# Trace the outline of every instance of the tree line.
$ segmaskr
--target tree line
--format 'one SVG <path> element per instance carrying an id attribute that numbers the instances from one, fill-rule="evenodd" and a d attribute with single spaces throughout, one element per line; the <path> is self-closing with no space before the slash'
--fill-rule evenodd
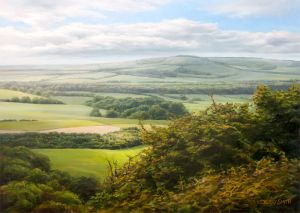
<path id="1" fill-rule="evenodd" d="M 74 96 L 75 94 L 81 96 L 90 96 L 94 93 L 103 93 L 107 92 L 112 93 L 121 93 L 144 94 L 150 93 L 163 94 L 210 94 L 210 93 L 223 95 L 230 94 L 228 95 L 237 94 L 253 94 L 258 84 L 264 84 L 275 90 L 287 89 L 295 81 L 291 80 L 282 80 L 278 81 L 248 81 L 232 83 L 205 83 L 201 84 L 195 83 L 180 83 L 176 82 L 164 83 L 152 82 L 145 84 L 135 84 L 115 82 L 117 83 L 112 82 L 97 84 L 81 84 L 63 83 L 65 84 L 30 82 L 32 83 L 20 82 L 16 82 L 0 83 L 0 86 L 7 89 L 17 90 L 30 93 L 31 94 L 41 94 L 41 90 L 44 95 L 67 95 Z"/>
<path id="2" fill-rule="evenodd" d="M 106 181 L 106 188 L 91 199 L 90 203 L 97 209 L 101 209 L 107 212 L 231 212 L 299 212 L 300 200 L 300 166 L 299 118 L 300 100 L 300 85 L 294 85 L 286 91 L 274 91 L 264 86 L 259 87 L 253 97 L 253 104 L 221 104 L 215 103 L 205 111 L 199 114 L 188 115 L 173 121 L 167 128 L 156 128 L 150 131 L 145 129 L 142 134 L 142 142 L 151 147 L 138 157 L 132 160 L 119 169 L 112 170 L 110 177 Z"/>
<path id="3" fill-rule="evenodd" d="M 64 102 L 58 100 L 47 98 L 33 97 L 33 98 L 26 96 L 22 97 L 14 97 L 9 99 L 5 99 L 1 101 L 8 102 L 24 103 L 35 104 L 64 104 Z"/>
<path id="4" fill-rule="evenodd" d="M 32 152 L 23 147 L 0 148 L 0 165 L 1 185 L 0 189 L 1 207 L 1 212 L 188 212 L 288 212 L 295 213 L 299 212 L 300 200 L 300 158 L 299 130 L 300 126 L 299 110 L 300 106 L 300 85 L 294 85 L 285 91 L 274 91 L 267 87 L 259 86 L 253 96 L 253 102 L 249 104 L 219 104 L 215 102 L 206 110 L 195 114 L 188 114 L 174 120 L 166 127 L 154 127 L 150 130 L 142 127 L 141 138 L 142 143 L 148 146 L 140 155 L 129 159 L 128 163 L 120 167 L 114 162 L 108 162 L 110 175 L 100 184 L 91 180 L 66 178 L 67 174 L 51 170 L 48 159 L 38 154 L 33 156 Z"/>
<path id="5" fill-rule="evenodd" d="M 184 115 L 188 113 L 188 112 L 184 105 L 181 103 L 166 101 L 164 99 L 155 97 L 139 98 L 123 98 L 119 99 L 111 97 L 96 96 L 91 101 L 87 101 L 87 105 L 93 107 L 90 115 L 98 117 L 102 115 L 101 114 L 98 109 L 107 109 L 106 117 L 113 118 L 119 117 L 124 118 L 128 118 L 146 120 L 164 120 Z"/>
<path id="6" fill-rule="evenodd" d="M 81 134 L 59 133 L 41 133 L 3 134 L 0 135 L 0 144 L 11 147 L 24 146 L 30 148 L 54 148 L 58 149 L 63 148 L 79 148 L 102 149 L 117 149 L 128 148 L 136 146 L 141 145 L 140 134 L 140 129 L 133 127 L 127 128 L 117 132 L 109 133 L 104 135 L 94 134 Z"/>
<path id="7" fill-rule="evenodd" d="M 1 145 L 0 154 L 0 211 L 4 213 L 13 212 L 32 212 L 36 213 L 55 212 L 87 212 L 88 208 L 84 205 L 86 201 L 98 191 L 101 190 L 101 186 L 98 180 L 91 177 L 71 177 L 68 173 L 52 169 L 50 165 L 49 159 L 45 156 L 36 153 L 24 147 L 6 147 Z"/>

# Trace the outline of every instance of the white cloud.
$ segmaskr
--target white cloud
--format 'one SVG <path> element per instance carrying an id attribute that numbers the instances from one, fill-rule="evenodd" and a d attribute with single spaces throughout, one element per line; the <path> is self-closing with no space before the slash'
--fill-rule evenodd
<path id="1" fill-rule="evenodd" d="M 170 0 L 0 0 L 0 18 L 4 18 L 8 20 L 22 22 L 36 28 L 45 28 L 62 22 L 67 18 L 79 17 L 98 18 L 104 18 L 103 11 L 122 12 L 138 12 L 151 10 L 168 3 Z"/>
<path id="2" fill-rule="evenodd" d="M 296 11 L 300 9 L 300 0 L 211 0 L 213 1 L 202 3 L 201 9 L 207 10 L 215 14 L 219 14 L 224 15 L 231 17 L 235 17 L 258 16 L 279 16 L 284 15 L 292 11 Z"/>
<path id="3" fill-rule="evenodd" d="M 11 27 L 0 28 L 0 56 L 2 64 L 12 63 L 22 63 L 31 61 L 35 63 L 39 63 L 51 58 L 57 63 L 68 62 L 74 58 L 78 58 L 83 62 L 91 58 L 100 60 L 104 58 L 119 56 L 122 57 L 134 57 L 183 54 L 214 55 L 232 55 L 276 57 L 283 58 L 298 57 L 300 60 L 300 34 L 282 31 L 266 32 L 251 32 L 220 30 L 216 24 L 198 22 L 185 19 L 176 19 L 153 23 L 96 25 L 86 24 L 71 24 L 54 29 L 39 29 L 32 31 L 26 32 L 15 29 Z"/>

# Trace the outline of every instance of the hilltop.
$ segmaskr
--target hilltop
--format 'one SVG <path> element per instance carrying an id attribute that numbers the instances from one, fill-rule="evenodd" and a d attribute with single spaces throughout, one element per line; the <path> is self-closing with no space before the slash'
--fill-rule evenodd
<path id="1" fill-rule="evenodd" d="M 191 83 L 224 82 L 251 81 L 277 81 L 300 80 L 300 61 L 280 60 L 264 59 L 260 58 L 206 57 L 202 57 L 183 55 L 170 57 L 152 58 L 125 62 L 84 65 L 68 65 L 10 66 L 4 66 L 0 67 L 1 83 L 14 82 L 65 83 L 113 83 L 117 82 L 128 83 L 147 83 L 151 82 L 162 83 Z"/>

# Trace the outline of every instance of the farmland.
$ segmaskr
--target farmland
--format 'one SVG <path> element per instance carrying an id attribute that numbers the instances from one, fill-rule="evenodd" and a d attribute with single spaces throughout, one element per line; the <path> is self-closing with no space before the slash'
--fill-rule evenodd
<path id="1" fill-rule="evenodd" d="M 300 66 L 299 61 L 288 61 L 253 58 L 207 58 L 192 56 L 186 56 L 182 55 L 173 57 L 147 59 L 134 61 L 93 65 L 69 66 L 34 66 L 27 68 L 15 66 L 13 67 L 4 67 L 0 68 L 2 77 L 0 81 L 5 82 L 15 81 L 18 82 L 33 82 L 57 84 L 69 83 L 78 84 L 86 83 L 90 84 L 99 83 L 120 83 L 124 82 L 131 83 L 181 83 L 234 82 L 247 81 L 282 80 L 299 79 L 298 71 Z"/>
<path id="2" fill-rule="evenodd" d="M 0 0 L 0 213 L 202 213 L 272 213 L 300 213 L 300 29 L 300 0 L 215 0 L 209 1 L 185 0 L 60 0 Z"/>
<path id="3" fill-rule="evenodd" d="M 47 130 L 71 127 L 91 126 L 106 125 L 113 125 L 123 127 L 135 126 L 140 122 L 137 120 L 116 118 L 112 119 L 106 118 L 94 118 L 89 116 L 91 109 L 90 107 L 84 105 L 84 100 L 78 104 L 78 102 L 82 97 L 75 100 L 70 104 L 58 105 L 36 104 L 1 102 L 0 100 L 0 130 L 11 130 L 34 131 Z M 9 98 L 15 95 L 14 91 L 10 90 L 3 90 L 2 96 Z M 161 121 L 146 121 L 145 124 L 164 124 L 167 122 Z M 23 93 L 16 93 L 23 95 L 30 95 Z M 68 101 L 72 97 L 67 97 Z M 67 99 L 63 98 L 61 99 L 65 101 Z"/>
<path id="4" fill-rule="evenodd" d="M 108 159 L 110 162 L 117 161 L 120 166 L 127 161 L 129 156 L 133 157 L 143 150 L 146 147 L 140 146 L 135 148 L 119 150 L 107 150 L 103 149 L 99 150 L 91 149 L 33 149 L 34 152 L 40 153 L 45 155 L 49 157 L 51 161 L 53 168 L 58 169 L 69 172 L 71 174 L 77 176 L 83 176 L 81 175 L 90 176 L 94 176 L 98 178 L 104 178 L 108 175 L 107 164 Z"/>
<path id="5" fill-rule="evenodd" d="M 7 99 L 14 97 L 22 97 L 26 96 L 31 97 L 40 97 L 35 95 L 34 95 L 18 91 L 4 89 L 0 89 L 0 100 Z"/>
<path id="6" fill-rule="evenodd" d="M 77 96 L 52 96 L 56 99 L 62 101 L 66 104 L 62 105 L 32 104 L 24 103 L 0 102 L 0 130 L 7 130 L 36 131 L 86 126 L 111 125 L 123 128 L 138 125 L 139 121 L 134 119 L 118 118 L 108 118 L 102 117 L 98 118 L 90 117 L 89 114 L 92 108 L 85 105 L 86 101 L 91 99 L 91 97 Z M 190 112 L 197 112 L 206 108 L 212 103 L 211 97 L 204 94 L 195 94 L 185 95 L 188 100 L 180 100 L 179 94 L 146 94 L 142 95 L 113 93 L 98 93 L 94 95 L 111 96 L 116 98 L 133 97 L 146 97 L 153 96 L 163 98 L 166 100 L 183 103 Z M 241 103 L 250 101 L 250 95 L 215 95 L 214 100 L 221 103 L 230 102 Z M 24 96 L 30 96 L 31 94 L 13 91 L 14 90 L 2 90 L 2 97 L 11 98 L 17 95 Z M 165 125 L 167 121 L 144 121 L 145 124 L 158 125 Z M 106 110 L 100 109 L 101 113 L 105 114 Z"/>
<path id="7" fill-rule="evenodd" d="M 168 213 L 178 203 L 178 196 L 188 210 L 190 199 L 195 203 L 199 202 L 193 193 L 203 195 L 202 201 L 215 196 L 214 187 L 221 183 L 225 183 L 225 188 L 218 189 L 223 194 L 229 193 L 226 187 L 232 188 L 232 184 L 244 187 L 248 197 L 258 197 L 252 194 L 252 188 L 259 186 L 258 191 L 263 196 L 267 190 L 273 197 L 274 185 L 281 190 L 289 187 L 283 174 L 291 173 L 288 182 L 295 183 L 294 173 L 286 170 L 296 171 L 295 165 L 290 159 L 297 157 L 296 128 L 295 120 L 297 101 L 300 63 L 296 61 L 289 61 L 249 58 L 205 58 L 189 56 L 177 56 L 109 64 L 81 65 L 77 66 L 63 65 L 56 66 L 0 67 L 0 140 L 1 146 L 0 158 L 4 162 L 2 167 L 4 180 L 11 180 L 16 177 L 16 184 L 26 184 L 31 181 L 42 189 L 46 186 L 53 190 L 70 190 L 83 200 L 84 205 L 116 205 L 116 209 L 123 209 L 129 202 L 133 209 L 146 208 L 149 202 L 158 212 L 162 207 Z M 271 191 L 264 185 L 266 177 L 270 177 Z M 287 145 L 283 143 L 273 144 L 274 138 L 280 141 L 291 141 Z M 37 99 L 54 100 L 50 103 L 33 101 Z M 272 157 L 277 158 L 278 162 L 266 163 Z M 122 167 L 134 155 L 136 160 Z M 276 120 L 279 114 L 285 123 Z M 251 94 L 258 89 L 254 100 Z M 110 171 L 108 162 L 115 166 Z M 234 172 L 234 178 L 230 177 L 231 173 L 227 169 Z M 170 198 L 173 203 L 165 205 Z M 252 168 L 259 173 L 253 175 Z M 93 196 L 92 203 L 86 202 Z M 149 150 L 138 156 L 145 149 Z M 218 202 L 225 199 L 221 196 Z M 258 86 L 263 84 L 270 87 Z"/>

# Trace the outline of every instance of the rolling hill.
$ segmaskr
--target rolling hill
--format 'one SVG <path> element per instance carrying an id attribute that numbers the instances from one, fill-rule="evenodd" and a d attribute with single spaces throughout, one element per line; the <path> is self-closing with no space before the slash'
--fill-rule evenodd
<path id="1" fill-rule="evenodd" d="M 118 63 L 108 63 L 88 65 L 80 65 L 76 66 L 72 65 L 40 66 L 4 66 L 0 67 L 0 73 L 2 77 L 0 83 L 15 82 L 27 82 L 52 83 L 58 84 L 65 83 L 136 83 L 147 83 L 151 82 L 160 83 L 170 83 L 174 82 L 181 83 L 192 83 L 252 81 L 275 81 L 300 80 L 300 61 L 277 60 L 254 58 L 223 58 L 188 56 L 182 55 L 178 56 L 161 58 L 155 58 Z"/>

